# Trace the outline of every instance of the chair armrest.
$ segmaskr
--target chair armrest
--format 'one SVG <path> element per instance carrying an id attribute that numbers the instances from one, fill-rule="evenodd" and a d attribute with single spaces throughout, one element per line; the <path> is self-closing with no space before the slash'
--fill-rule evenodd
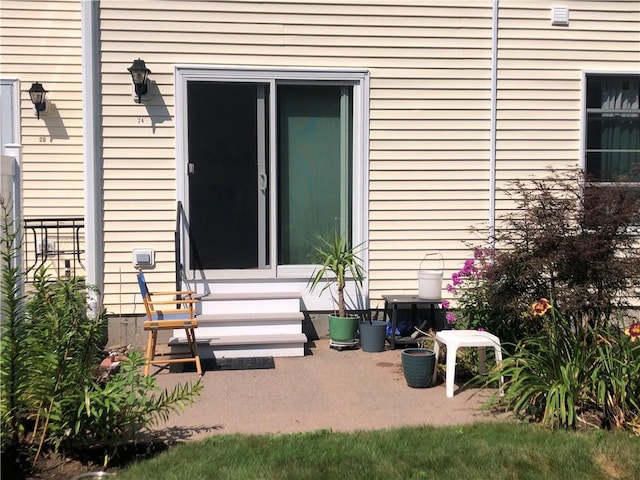
<path id="1" fill-rule="evenodd" d="M 194 295 L 198 292 L 194 291 L 149 291 L 150 295 Z"/>
<path id="2" fill-rule="evenodd" d="M 195 299 L 173 300 L 158 300 L 152 299 L 151 303 L 154 305 L 193 305 L 199 303 L 200 301 Z"/>

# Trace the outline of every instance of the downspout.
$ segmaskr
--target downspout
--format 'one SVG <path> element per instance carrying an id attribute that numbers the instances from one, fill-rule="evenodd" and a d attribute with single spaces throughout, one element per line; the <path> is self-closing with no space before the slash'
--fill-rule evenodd
<path id="1" fill-rule="evenodd" d="M 101 199 L 102 195 L 101 180 L 102 164 L 101 155 L 102 139 L 101 134 L 100 75 L 100 54 L 99 49 L 100 27 L 99 20 L 100 0 L 82 0 L 81 5 L 82 59 L 83 111 L 84 198 L 85 257 L 86 261 L 85 270 L 87 283 L 96 286 L 101 293 L 104 285 L 102 257 L 103 246 L 102 237 L 102 222 Z M 99 298 L 89 298 L 89 306 L 95 312 L 99 302 Z"/>
<path id="2" fill-rule="evenodd" d="M 491 85 L 490 128 L 490 146 L 489 211 L 489 242 L 492 247 L 495 241 L 496 215 L 496 143 L 497 134 L 496 130 L 497 122 L 497 88 L 498 38 L 499 0 L 493 0 L 492 17 L 492 43 L 491 66 Z"/>

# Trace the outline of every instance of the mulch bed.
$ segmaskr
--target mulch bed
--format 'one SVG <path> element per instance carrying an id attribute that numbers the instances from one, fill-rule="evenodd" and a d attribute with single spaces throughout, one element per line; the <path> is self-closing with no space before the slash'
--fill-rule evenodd
<path id="1" fill-rule="evenodd" d="M 151 458 L 167 450 L 171 446 L 166 442 L 158 441 L 131 444 L 119 449 L 117 456 L 111 461 L 108 468 L 103 467 L 102 451 L 88 449 L 73 456 L 69 457 L 51 452 L 46 452 L 41 455 L 36 464 L 32 466 L 30 461 L 25 458 L 20 459 L 17 455 L 13 455 L 9 452 L 2 452 L 1 459 L 2 463 L 1 468 L 3 478 L 15 480 L 70 480 L 82 473 L 103 471 L 111 473 L 116 473 L 133 462 Z"/>

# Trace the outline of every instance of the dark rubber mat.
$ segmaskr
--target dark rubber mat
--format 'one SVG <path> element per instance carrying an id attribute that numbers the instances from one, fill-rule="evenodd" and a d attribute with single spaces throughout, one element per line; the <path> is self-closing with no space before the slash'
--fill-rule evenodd
<path id="1" fill-rule="evenodd" d="M 275 363 L 273 357 L 249 357 L 245 358 L 220 358 L 211 361 L 213 370 L 240 370 L 263 369 L 271 369 L 275 368 Z"/>

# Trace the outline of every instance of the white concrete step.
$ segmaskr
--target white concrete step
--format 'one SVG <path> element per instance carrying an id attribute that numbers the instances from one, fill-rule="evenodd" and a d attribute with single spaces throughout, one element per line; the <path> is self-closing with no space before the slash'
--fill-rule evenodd
<path id="1" fill-rule="evenodd" d="M 257 314 L 240 313 L 236 314 L 214 314 L 200 315 L 196 317 L 199 326 L 195 336 L 205 338 L 209 337 L 229 335 L 264 334 L 293 334 L 302 332 L 302 323 L 305 315 L 301 312 L 273 313 L 269 312 Z M 174 336 L 184 338 L 185 334 L 184 330 L 176 329 L 172 332 Z"/>
<path id="2" fill-rule="evenodd" d="M 213 314 L 254 313 L 300 312 L 301 304 L 301 296 L 299 292 L 256 292 L 250 293 L 236 292 L 210 294 L 202 297 L 200 306 L 202 315 Z"/>
<path id="3" fill-rule="evenodd" d="M 206 338 L 196 336 L 199 355 L 203 358 L 231 358 L 269 356 L 277 357 L 292 356 L 304 356 L 304 346 L 307 341 L 306 335 L 298 333 L 293 334 L 251 335 L 240 335 Z M 174 337 L 169 340 L 169 345 L 173 353 L 187 352 L 186 338 Z"/>
<path id="4" fill-rule="evenodd" d="M 199 335 L 203 336 L 222 335 L 257 334 L 300 333 L 302 330 L 302 323 L 304 319 L 304 313 L 298 312 L 247 314 L 217 314 L 198 317 L 199 325 Z"/>
<path id="5" fill-rule="evenodd" d="M 204 358 L 222 357 L 291 356 L 303 356 L 307 339 L 302 330 L 304 315 L 301 311 L 301 296 L 299 292 L 270 291 L 250 292 L 226 291 L 202 296 L 199 309 L 203 313 L 197 314 L 198 326 L 195 332 L 200 354 Z M 178 353 L 186 349 L 186 339 L 184 330 L 175 329 L 169 344 L 173 353 Z"/>

